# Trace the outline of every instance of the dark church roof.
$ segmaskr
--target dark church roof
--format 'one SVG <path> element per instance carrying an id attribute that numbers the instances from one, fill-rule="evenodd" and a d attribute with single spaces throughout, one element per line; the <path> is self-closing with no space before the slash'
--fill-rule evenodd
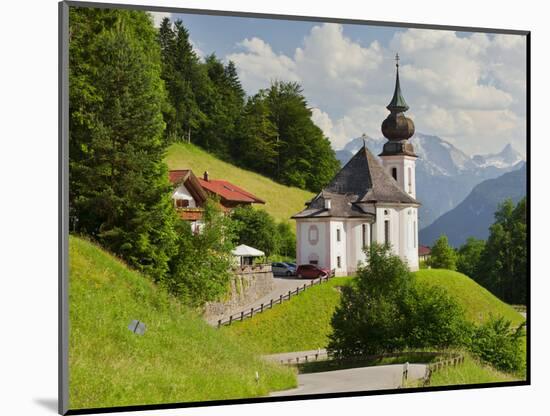
<path id="1" fill-rule="evenodd" d="M 402 190 L 394 179 L 384 168 L 379 160 L 364 145 L 336 175 L 330 183 L 308 204 L 306 209 L 295 215 L 291 218 L 326 217 L 370 217 L 374 218 L 373 203 L 400 203 L 408 205 L 421 205 L 418 201 Z M 325 208 L 325 199 L 330 199 L 331 210 Z"/>

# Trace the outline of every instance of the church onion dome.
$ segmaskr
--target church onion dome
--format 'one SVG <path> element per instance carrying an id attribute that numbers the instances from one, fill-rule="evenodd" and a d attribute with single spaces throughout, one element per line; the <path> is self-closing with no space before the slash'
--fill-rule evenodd
<path id="1" fill-rule="evenodd" d="M 399 74 L 399 56 L 396 54 L 396 80 L 394 92 L 392 99 L 386 108 L 391 112 L 382 123 L 381 129 L 383 134 L 389 141 L 384 145 L 384 149 L 382 155 L 399 154 L 407 154 L 411 156 L 415 156 L 412 145 L 406 141 L 413 136 L 415 131 L 415 127 L 413 121 L 404 114 L 409 108 L 402 94 L 400 85 Z"/>

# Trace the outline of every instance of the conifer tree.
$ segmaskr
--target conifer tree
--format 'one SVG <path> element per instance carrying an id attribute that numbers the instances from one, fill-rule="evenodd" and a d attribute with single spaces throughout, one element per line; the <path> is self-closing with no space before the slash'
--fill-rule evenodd
<path id="1" fill-rule="evenodd" d="M 160 72 L 160 50 L 156 37 L 156 32 L 148 15 L 144 12 L 101 9 L 71 8 L 70 74 L 70 202 L 73 230 L 90 235 L 111 251 L 119 255 L 132 265 L 160 280 L 168 270 L 168 262 L 175 249 L 175 235 L 174 228 L 175 214 L 170 197 L 170 186 L 167 179 L 167 169 L 163 161 L 164 149 L 162 138 L 164 124 L 161 110 L 165 97 Z"/>

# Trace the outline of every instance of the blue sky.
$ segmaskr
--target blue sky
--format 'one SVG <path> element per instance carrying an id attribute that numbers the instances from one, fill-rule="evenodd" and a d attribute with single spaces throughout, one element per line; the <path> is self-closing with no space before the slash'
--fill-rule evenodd
<path id="1" fill-rule="evenodd" d="M 525 155 L 526 72 L 525 63 L 526 44 L 524 36 L 502 35 L 360 25 L 219 16 L 167 14 L 173 20 L 180 19 L 188 29 L 195 49 L 202 57 L 213 52 L 224 61 L 234 60 L 244 87 L 249 95 L 268 86 L 273 79 L 300 82 L 313 113 L 312 119 L 330 139 L 335 150 L 341 148 L 351 139 L 364 133 L 380 138 L 380 125 L 387 113 L 385 106 L 390 100 L 394 84 L 396 51 L 401 55 L 400 72 L 403 93 L 411 109 L 408 114 L 414 121 L 419 132 L 438 135 L 470 154 L 496 153 L 508 143 Z M 156 13 L 154 17 L 157 24 L 164 15 Z"/>

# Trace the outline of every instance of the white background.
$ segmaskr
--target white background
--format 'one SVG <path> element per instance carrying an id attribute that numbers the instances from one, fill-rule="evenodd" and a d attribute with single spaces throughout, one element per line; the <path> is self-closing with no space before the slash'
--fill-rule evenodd
<path id="1" fill-rule="evenodd" d="M 54 414 L 57 392 L 57 44 L 57 5 L 55 0 L 4 1 L 1 7 L 0 92 L 0 175 L 2 199 L 0 205 L 0 401 L 0 413 L 8 415 L 41 415 Z M 337 414 L 349 414 L 494 415 L 547 414 L 550 388 L 549 346 L 547 300 L 550 293 L 548 267 L 548 195 L 549 119 L 549 22 L 545 2 L 460 0 L 452 2 L 399 0 L 357 1 L 346 0 L 330 1 L 267 0 L 262 2 L 246 0 L 160 1 L 118 1 L 122 3 L 137 3 L 211 9 L 304 15 L 532 30 L 532 226 L 532 387 L 521 387 L 294 402 L 146 412 L 139 414 L 180 415 L 227 415 L 252 416 L 261 412 L 268 415 Z"/>

